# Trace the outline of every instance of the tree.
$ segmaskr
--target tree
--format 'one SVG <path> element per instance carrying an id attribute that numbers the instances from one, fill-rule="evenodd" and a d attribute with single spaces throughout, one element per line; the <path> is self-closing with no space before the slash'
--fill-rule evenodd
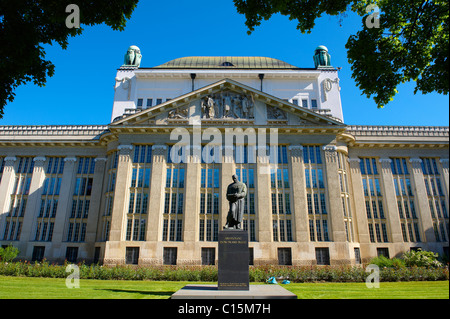
<path id="1" fill-rule="evenodd" d="M 344 16 L 349 9 L 362 17 L 361 30 L 349 38 L 346 47 L 354 78 L 357 85 L 368 98 L 372 97 L 379 108 L 383 107 L 392 101 L 400 84 L 410 81 L 416 81 L 415 93 L 420 91 L 424 94 L 434 92 L 449 95 L 449 0 L 339 0 L 335 1 L 319 0 L 234 0 L 238 12 L 245 15 L 249 34 L 264 20 L 270 19 L 273 14 L 279 13 L 299 22 L 297 28 L 303 33 L 310 33 L 314 27 L 316 19 L 325 14 L 335 16 Z M 379 21 L 378 26 L 373 20 Z"/>
<path id="2" fill-rule="evenodd" d="M 48 77 L 54 76 L 55 68 L 51 61 L 46 61 L 43 45 L 58 43 L 63 49 L 67 49 L 69 37 L 74 37 L 82 34 L 83 28 L 76 28 L 73 20 L 70 16 L 78 13 L 74 9 L 66 10 L 73 0 L 20 0 L 16 1 L 0 0 L 0 112 L 0 119 L 3 115 L 3 109 L 7 102 L 13 102 L 15 95 L 14 90 L 20 85 L 30 81 L 39 86 L 44 86 Z M 79 11 L 79 21 L 84 25 L 91 26 L 104 23 L 114 30 L 123 31 L 127 22 L 136 6 L 139 0 L 76 0 Z"/>

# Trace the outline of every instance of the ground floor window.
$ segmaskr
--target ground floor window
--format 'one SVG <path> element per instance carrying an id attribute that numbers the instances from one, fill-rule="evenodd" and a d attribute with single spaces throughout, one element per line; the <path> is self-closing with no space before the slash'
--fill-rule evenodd
<path id="1" fill-rule="evenodd" d="M 330 261 L 329 248 L 316 248 L 316 257 L 317 265 L 330 265 Z"/>
<path id="2" fill-rule="evenodd" d="M 126 250 L 126 264 L 131 265 L 138 265 L 139 257 L 139 247 L 127 247 Z"/>
<path id="3" fill-rule="evenodd" d="M 279 265 L 292 265 L 292 255 L 291 248 L 278 248 L 278 259 Z"/>
<path id="4" fill-rule="evenodd" d="M 76 263 L 78 256 L 78 247 L 67 247 L 66 252 L 66 260 L 70 263 Z"/>
<path id="5" fill-rule="evenodd" d="M 387 248 L 377 248 L 377 256 L 379 257 L 383 257 L 381 256 L 388 258 L 388 259 L 390 258 L 389 253 L 389 249 Z"/>
<path id="6" fill-rule="evenodd" d="M 164 248 L 163 257 L 163 261 L 164 265 L 176 265 L 177 263 L 177 248 Z"/>
<path id="7" fill-rule="evenodd" d="M 202 265 L 215 265 L 215 248 L 202 248 Z"/>
<path id="8" fill-rule="evenodd" d="M 36 261 L 41 262 L 44 258 L 45 247 L 43 246 L 36 246 L 33 248 L 32 261 Z"/>

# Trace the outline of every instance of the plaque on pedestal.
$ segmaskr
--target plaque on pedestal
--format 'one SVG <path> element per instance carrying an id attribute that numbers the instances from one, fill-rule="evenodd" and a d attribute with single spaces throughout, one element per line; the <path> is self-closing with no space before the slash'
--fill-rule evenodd
<path id="1" fill-rule="evenodd" d="M 249 259 L 248 234 L 246 231 L 238 230 L 225 230 L 219 232 L 219 245 L 218 268 L 218 290 L 224 290 L 249 291 Z"/>

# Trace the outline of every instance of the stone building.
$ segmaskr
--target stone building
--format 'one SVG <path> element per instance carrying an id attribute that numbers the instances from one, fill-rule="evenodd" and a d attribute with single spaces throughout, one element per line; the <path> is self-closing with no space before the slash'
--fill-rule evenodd
<path id="1" fill-rule="evenodd" d="M 86 126 L 0 126 L 0 244 L 18 246 L 21 259 L 78 262 L 82 260 L 107 264 L 166 264 L 187 265 L 216 264 L 218 231 L 225 225 L 228 208 L 225 191 L 235 173 L 248 188 L 243 226 L 250 236 L 250 264 L 312 265 L 361 264 L 378 255 L 393 257 L 411 249 L 421 248 L 448 255 L 449 226 L 449 127 L 346 126 L 343 117 L 338 69 L 331 66 L 330 56 L 323 45 L 316 50 L 313 68 L 299 68 L 279 60 L 261 57 L 191 57 L 177 59 L 153 68 L 140 67 L 140 50 L 134 46 L 127 52 L 126 63 L 117 72 L 111 124 Z"/>

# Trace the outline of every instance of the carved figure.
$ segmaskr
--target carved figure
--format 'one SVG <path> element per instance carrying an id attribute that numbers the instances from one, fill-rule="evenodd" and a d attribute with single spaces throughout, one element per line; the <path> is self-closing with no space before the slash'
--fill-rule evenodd
<path id="1" fill-rule="evenodd" d="M 124 65 L 127 66 L 131 66 L 140 67 L 142 56 L 140 49 L 136 46 L 130 46 L 127 51 L 126 55 L 125 56 Z"/>

